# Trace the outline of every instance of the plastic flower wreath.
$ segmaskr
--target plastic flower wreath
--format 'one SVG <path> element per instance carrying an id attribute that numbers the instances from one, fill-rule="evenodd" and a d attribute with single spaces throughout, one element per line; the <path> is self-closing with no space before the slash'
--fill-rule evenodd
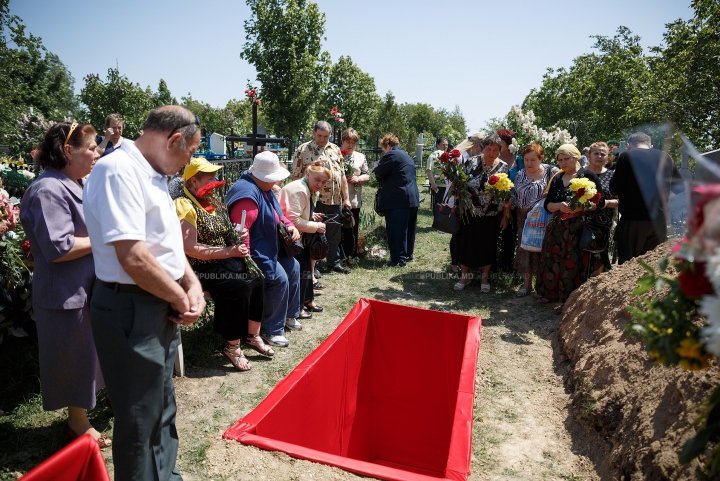
<path id="1" fill-rule="evenodd" d="M 225 185 L 226 181 L 213 181 L 198 189 L 196 196 L 198 199 L 210 203 L 213 212 L 220 216 L 230 233 L 232 245 L 236 245 L 242 243 L 233 223 L 230 220 L 226 207 L 220 200 L 216 193 L 216 189 Z M 249 256 L 242 258 L 247 268 L 248 275 L 252 277 L 264 277 L 262 272 L 252 258 Z"/>

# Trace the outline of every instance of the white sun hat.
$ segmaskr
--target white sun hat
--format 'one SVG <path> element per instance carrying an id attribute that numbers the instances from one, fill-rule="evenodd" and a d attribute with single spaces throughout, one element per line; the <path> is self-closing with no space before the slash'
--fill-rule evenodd
<path id="1" fill-rule="evenodd" d="M 255 156 L 253 163 L 248 170 L 249 173 L 262 182 L 276 182 L 286 178 L 290 175 L 289 171 L 281 166 L 277 155 L 270 151 L 263 151 Z"/>

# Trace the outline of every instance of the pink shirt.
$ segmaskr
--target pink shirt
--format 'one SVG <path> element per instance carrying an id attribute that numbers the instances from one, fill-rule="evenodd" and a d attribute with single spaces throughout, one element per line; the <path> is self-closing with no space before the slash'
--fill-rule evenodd
<path id="1" fill-rule="evenodd" d="M 242 211 L 246 210 L 245 228 L 249 231 L 258 216 L 259 211 L 256 203 L 251 198 L 245 198 L 233 203 L 230 214 L 230 218 L 233 223 L 239 224 L 242 219 Z M 294 227 L 294 225 L 283 213 L 281 220 L 289 227 Z M 250 235 L 248 234 L 246 241 L 246 246 L 249 252 L 250 250 Z M 274 213 L 276 225 L 279 222 L 276 210 Z M 269 192 L 262 192 L 267 197 Z"/>

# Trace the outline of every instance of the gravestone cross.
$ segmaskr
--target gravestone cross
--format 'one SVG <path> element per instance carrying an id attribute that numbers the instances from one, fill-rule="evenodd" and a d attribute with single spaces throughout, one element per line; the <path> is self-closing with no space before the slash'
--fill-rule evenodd
<path id="1" fill-rule="evenodd" d="M 689 181 L 693 179 L 693 175 L 689 168 L 689 160 L 690 152 L 686 145 L 682 145 L 684 146 L 678 150 L 682 155 L 681 165 L 679 171 L 684 180 Z"/>
<path id="2" fill-rule="evenodd" d="M 417 139 L 416 150 L 416 161 L 418 166 L 422 167 L 423 151 L 425 139 L 423 133 L 420 133 Z"/>

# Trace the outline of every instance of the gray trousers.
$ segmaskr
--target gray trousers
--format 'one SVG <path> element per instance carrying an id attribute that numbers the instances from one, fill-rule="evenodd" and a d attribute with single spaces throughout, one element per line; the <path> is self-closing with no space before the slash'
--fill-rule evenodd
<path id="1" fill-rule="evenodd" d="M 170 312 L 169 303 L 148 293 L 117 292 L 97 282 L 91 300 L 91 319 L 93 335 L 100 363 L 115 416 L 112 447 L 115 475 L 115 481 L 182 481 L 181 477 L 175 467 L 178 447 L 178 434 L 175 426 L 176 406 L 172 372 L 179 339 L 178 326 L 167 319 Z"/>

